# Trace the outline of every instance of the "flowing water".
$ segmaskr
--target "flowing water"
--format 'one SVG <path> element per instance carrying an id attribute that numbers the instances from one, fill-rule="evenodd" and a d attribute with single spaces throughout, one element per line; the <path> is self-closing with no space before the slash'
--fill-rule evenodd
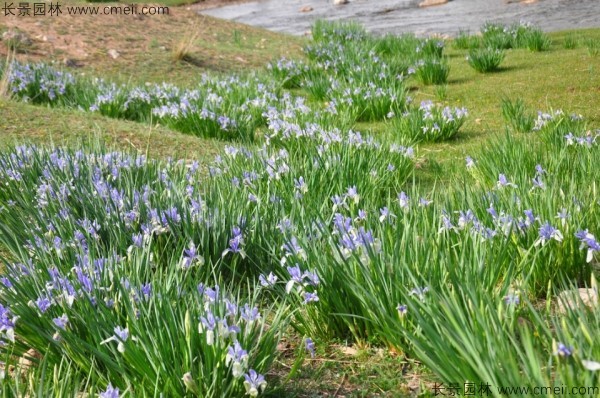
<path id="1" fill-rule="evenodd" d="M 531 4 L 525 4 L 517 2 L 507 3 L 507 0 L 453 0 L 443 5 L 424 8 L 417 6 L 421 0 L 352 0 L 346 5 L 333 5 L 331 0 L 261 0 L 202 11 L 203 14 L 231 20 L 276 31 L 299 35 L 305 34 L 316 19 L 339 20 L 355 20 L 361 23 L 370 31 L 376 33 L 396 33 L 411 32 L 421 36 L 436 33 L 453 36 L 461 29 L 477 32 L 482 24 L 487 21 L 506 23 L 525 21 L 539 25 L 544 31 L 553 31 L 566 29 L 600 27 L 600 0 L 539 0 Z M 309 6 L 312 11 L 304 12 L 299 10 Z"/>

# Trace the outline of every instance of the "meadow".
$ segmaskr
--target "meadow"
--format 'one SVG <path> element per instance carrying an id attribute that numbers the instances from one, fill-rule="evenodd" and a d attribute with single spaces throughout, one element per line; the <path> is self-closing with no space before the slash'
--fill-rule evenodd
<path id="1" fill-rule="evenodd" d="M 461 33 L 453 39 L 407 35 L 372 36 L 360 24 L 317 21 L 300 54 L 270 60 L 263 68 L 202 74 L 193 81 L 162 82 L 163 74 L 141 81 L 75 72 L 46 63 L 7 60 L 1 71 L 0 225 L 0 388 L 4 396 L 72 397 L 401 396 L 467 395 L 488 396 L 527 395 L 525 388 L 564 389 L 592 398 L 600 393 L 600 310 L 596 280 L 600 269 L 600 201 L 597 190 L 600 172 L 600 59 L 596 52 L 600 29 L 549 34 L 524 22 L 508 26 L 486 23 L 478 34 Z M 178 71 L 190 67 L 191 48 L 174 48 L 172 61 Z M 243 48 L 242 34 L 232 34 L 233 47 Z"/>

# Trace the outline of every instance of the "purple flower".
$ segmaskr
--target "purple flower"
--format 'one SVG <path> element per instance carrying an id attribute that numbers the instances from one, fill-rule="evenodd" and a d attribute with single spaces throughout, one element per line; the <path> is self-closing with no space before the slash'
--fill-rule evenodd
<path id="1" fill-rule="evenodd" d="M 367 212 L 365 210 L 361 209 L 358 210 L 358 215 L 356 220 L 359 221 L 366 220 L 367 218 Z"/>
<path id="2" fill-rule="evenodd" d="M 47 297 L 40 297 L 35 302 L 37 306 L 41 313 L 45 313 L 50 307 L 52 303 Z"/>
<path id="3" fill-rule="evenodd" d="M 269 287 L 274 286 L 278 279 L 271 271 L 267 277 L 261 274 L 259 277 L 260 284 L 264 287 Z"/>
<path id="4" fill-rule="evenodd" d="M 519 304 L 520 303 L 520 299 L 519 295 L 514 293 L 511 293 L 504 297 L 504 301 L 507 306 L 515 306 Z"/>
<path id="5" fill-rule="evenodd" d="M 533 189 L 537 188 L 541 189 L 545 189 L 545 186 L 542 180 L 540 175 L 539 175 L 533 178 L 532 177 Z"/>
<path id="6" fill-rule="evenodd" d="M 426 293 L 430 290 L 429 289 L 428 287 L 419 288 L 421 287 L 416 287 L 410 291 L 409 295 L 414 295 L 418 296 L 421 301 L 424 301 L 425 293 Z"/>
<path id="7" fill-rule="evenodd" d="M 10 309 L 1 304 L 0 305 L 0 337 L 3 333 L 6 338 L 12 342 L 16 341 L 15 340 L 14 328 L 15 324 L 17 318 L 12 316 Z"/>
<path id="8" fill-rule="evenodd" d="M 410 203 L 410 198 L 406 195 L 407 194 L 403 191 L 398 194 L 398 200 L 399 204 L 402 209 L 406 209 L 409 207 Z"/>
<path id="9" fill-rule="evenodd" d="M 252 397 L 258 396 L 259 392 L 263 391 L 266 387 L 266 382 L 263 375 L 259 374 L 254 370 L 250 369 L 248 373 L 243 375 L 245 379 L 244 384 L 246 390 L 246 394 Z"/>
<path id="10" fill-rule="evenodd" d="M 222 257 L 229 253 L 235 253 L 233 254 L 239 253 L 244 259 L 246 255 L 243 248 L 244 244 L 244 240 L 242 234 L 241 228 L 237 226 L 232 228 L 232 233 L 233 237 L 229 241 L 229 247 L 223 252 Z"/>
<path id="11" fill-rule="evenodd" d="M 276 227 L 282 234 L 284 234 L 288 231 L 292 230 L 293 226 L 290 219 L 289 218 L 285 218 L 279 222 Z"/>
<path id="12" fill-rule="evenodd" d="M 563 237 L 560 231 L 552 226 L 549 222 L 544 223 L 539 229 L 539 237 L 535 244 L 536 245 L 544 245 L 548 241 L 553 239 L 559 242 L 563 241 Z"/>
<path id="13" fill-rule="evenodd" d="M 183 257 L 182 262 L 182 268 L 187 269 L 196 263 L 203 264 L 204 260 L 203 257 L 198 254 L 195 244 L 191 241 L 188 247 L 188 249 L 184 249 Z"/>
<path id="14" fill-rule="evenodd" d="M 588 230 L 578 231 L 575 235 L 581 242 L 581 248 L 587 248 L 586 262 L 591 262 L 593 258 L 595 252 L 600 252 L 600 242 L 598 242 L 594 235 L 588 232 Z"/>
<path id="15" fill-rule="evenodd" d="M 54 322 L 55 326 L 61 329 L 65 330 L 69 321 L 69 320 L 66 314 L 64 314 L 60 317 L 56 318 L 53 319 L 53 324 Z"/>
<path id="16" fill-rule="evenodd" d="M 557 213 L 557 214 L 556 218 L 560 219 L 562 221 L 567 220 L 569 216 L 567 209 L 563 208 Z"/>
<path id="17" fill-rule="evenodd" d="M 309 282 L 307 283 L 309 284 L 316 287 L 319 283 L 319 278 L 316 272 L 311 272 L 307 271 L 303 274 L 302 279 L 308 279 Z"/>
<path id="18" fill-rule="evenodd" d="M 215 289 L 209 288 L 205 288 L 203 293 L 205 297 L 206 301 L 213 303 L 216 301 L 219 295 L 219 290 L 218 286 L 215 286 Z"/>
<path id="19" fill-rule="evenodd" d="M 358 203 L 359 201 L 359 197 L 356 186 L 352 186 L 347 189 L 346 197 L 351 200 L 355 203 Z"/>
<path id="20" fill-rule="evenodd" d="M 316 292 L 305 292 L 304 295 L 304 299 L 303 303 L 306 304 L 310 303 L 311 302 L 318 302 L 319 300 L 319 298 Z"/>
<path id="21" fill-rule="evenodd" d="M 543 167 L 539 164 L 535 166 L 536 174 L 540 176 L 546 173 L 546 171 L 542 168 Z"/>
<path id="22" fill-rule="evenodd" d="M 306 351 L 310 353 L 311 357 L 314 358 L 315 354 L 315 346 L 314 341 L 310 338 L 306 338 L 305 341 L 305 345 Z"/>
<path id="23" fill-rule="evenodd" d="M 345 217 L 341 214 L 340 213 L 336 213 L 335 215 L 334 213 L 333 223 L 338 233 L 343 234 L 348 233 L 352 228 L 352 219 L 349 217 Z"/>
<path id="24" fill-rule="evenodd" d="M 248 355 L 247 351 L 243 349 L 238 341 L 236 341 L 233 346 L 228 346 L 228 352 L 226 356 L 226 366 L 233 362 L 232 373 L 235 378 L 242 376 L 244 368 L 248 360 Z"/>
<path id="25" fill-rule="evenodd" d="M 387 221 L 385 220 L 390 220 L 395 217 L 395 215 L 391 213 L 387 207 L 384 207 L 380 209 L 380 214 L 379 221 L 382 222 Z"/>
<path id="26" fill-rule="evenodd" d="M 13 285 L 11 281 L 7 278 L 6 277 L 2 277 L 1 279 L 0 277 L 0 284 L 1 282 L 3 286 L 4 284 L 4 287 L 9 288 L 13 287 Z"/>
<path id="27" fill-rule="evenodd" d="M 534 215 L 532 210 L 528 209 L 523 211 L 526 217 L 526 225 L 529 226 L 533 225 L 533 224 L 537 219 Z"/>
<path id="28" fill-rule="evenodd" d="M 142 285 L 141 290 L 142 294 L 147 298 L 151 296 L 152 290 L 151 282 L 146 284 Z"/>
<path id="29" fill-rule="evenodd" d="M 439 232 L 447 231 L 452 230 L 455 228 L 451 221 L 450 217 L 444 212 L 441 217 L 442 221 L 442 225 L 439 230 Z"/>
<path id="30" fill-rule="evenodd" d="M 396 309 L 401 317 L 405 316 L 408 311 L 408 309 L 407 305 L 403 305 L 399 304 Z"/>
<path id="31" fill-rule="evenodd" d="M 206 313 L 206 317 L 200 317 L 200 322 L 198 328 L 200 333 L 206 332 L 207 345 L 214 345 L 214 332 L 216 328 L 219 319 L 214 317 L 214 315 L 210 311 Z"/>
<path id="32" fill-rule="evenodd" d="M 333 203 L 333 207 L 334 211 L 339 207 L 347 207 L 344 200 L 340 197 L 340 196 L 336 195 L 330 198 Z"/>
<path id="33" fill-rule="evenodd" d="M 295 188 L 300 194 L 304 194 L 308 192 L 308 187 L 304 180 L 304 179 L 301 175 L 298 179 L 294 179 L 294 184 Z"/>
<path id="34" fill-rule="evenodd" d="M 282 248 L 286 253 L 286 255 L 294 255 L 299 256 L 303 258 L 305 257 L 305 254 L 303 249 L 299 244 L 297 239 L 295 236 L 291 236 L 291 237 L 287 242 L 283 244 Z"/>
<path id="35" fill-rule="evenodd" d="M 430 200 L 425 199 L 427 198 L 422 198 L 422 196 L 419 200 L 419 206 L 424 207 L 430 206 L 429 205 L 433 202 Z"/>
<path id="36" fill-rule="evenodd" d="M 143 247 L 143 235 L 141 234 L 133 234 L 132 237 L 133 245 L 140 248 Z"/>
<path id="37" fill-rule="evenodd" d="M 245 320 L 247 322 L 253 322 L 261 318 L 260 312 L 259 311 L 257 307 L 252 307 L 252 308 L 247 304 L 245 304 L 241 312 L 241 318 Z"/>
<path id="38" fill-rule="evenodd" d="M 295 267 L 287 267 L 287 269 L 293 281 L 301 284 L 303 280 L 302 277 L 302 273 L 298 265 L 293 266 Z"/>
<path id="39" fill-rule="evenodd" d="M 110 382 L 106 389 L 103 393 L 102 391 L 99 395 L 99 398 L 118 398 L 120 397 L 119 390 L 118 388 L 114 388 Z"/>
<path id="40" fill-rule="evenodd" d="M 119 339 L 120 341 L 125 342 L 128 340 L 129 336 L 129 332 L 128 328 L 122 328 L 118 326 L 117 325 L 114 329 L 115 337 Z"/>
<path id="41" fill-rule="evenodd" d="M 573 346 L 569 346 L 569 347 L 564 344 L 560 342 L 559 342 L 556 349 L 554 353 L 554 355 L 565 357 L 569 357 L 573 354 L 574 350 Z"/>
<path id="42" fill-rule="evenodd" d="M 497 183 L 497 187 L 499 188 L 508 187 L 512 187 L 516 188 L 518 186 L 509 181 L 504 174 L 499 174 L 499 178 Z"/>
<path id="43" fill-rule="evenodd" d="M 471 168 L 475 167 L 475 161 L 469 156 L 468 156 L 465 158 L 466 164 L 467 169 L 471 169 Z"/>

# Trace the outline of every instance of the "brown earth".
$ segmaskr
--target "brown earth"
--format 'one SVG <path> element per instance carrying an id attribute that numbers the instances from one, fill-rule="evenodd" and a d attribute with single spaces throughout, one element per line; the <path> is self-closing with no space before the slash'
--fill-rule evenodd
<path id="1" fill-rule="evenodd" d="M 189 6 L 169 7 L 169 15 L 68 15 L 63 4 L 63 14 L 56 16 L 36 16 L 28 17 L 10 16 L 0 19 L 0 33 L 14 28 L 27 34 L 33 43 L 21 49 L 17 55 L 17 60 L 31 62 L 54 62 L 63 66 L 80 67 L 79 71 L 97 75 L 120 78 L 124 80 L 190 82 L 190 74 L 201 76 L 198 72 L 209 71 L 228 72 L 263 66 L 272 59 L 282 56 L 292 56 L 299 53 L 301 46 L 297 38 L 286 38 L 267 31 L 198 14 L 197 10 L 238 2 L 229 0 L 208 0 Z M 174 56 L 174 51 L 183 43 L 187 43 L 189 55 L 184 62 Z M 8 51 L 7 44 L 0 40 L 0 55 L 6 57 Z M 87 3 L 84 5 L 104 7 L 108 3 Z M 109 6 L 126 6 L 109 2 Z M 144 5 L 138 4 L 138 10 Z"/>

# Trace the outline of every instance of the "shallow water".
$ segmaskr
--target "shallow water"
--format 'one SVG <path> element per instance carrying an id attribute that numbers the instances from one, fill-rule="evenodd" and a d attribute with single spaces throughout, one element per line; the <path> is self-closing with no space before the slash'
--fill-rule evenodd
<path id="1" fill-rule="evenodd" d="M 453 0 L 444 5 L 419 9 L 418 4 L 421 0 L 350 0 L 349 4 L 334 6 L 331 0 L 260 0 L 260 1 L 228 6 L 202 11 L 203 14 L 231 20 L 276 31 L 299 35 L 305 34 L 316 19 L 341 20 L 355 20 L 361 23 L 370 31 L 376 33 L 394 33 L 411 32 L 421 36 L 436 33 L 454 35 L 461 29 L 477 31 L 485 21 L 511 23 L 523 20 L 541 26 L 544 31 L 552 31 L 579 28 L 600 27 L 600 0 L 540 0 L 534 4 L 506 3 L 506 0 Z M 312 7 L 311 12 L 301 12 L 300 9 L 307 6 Z"/>

